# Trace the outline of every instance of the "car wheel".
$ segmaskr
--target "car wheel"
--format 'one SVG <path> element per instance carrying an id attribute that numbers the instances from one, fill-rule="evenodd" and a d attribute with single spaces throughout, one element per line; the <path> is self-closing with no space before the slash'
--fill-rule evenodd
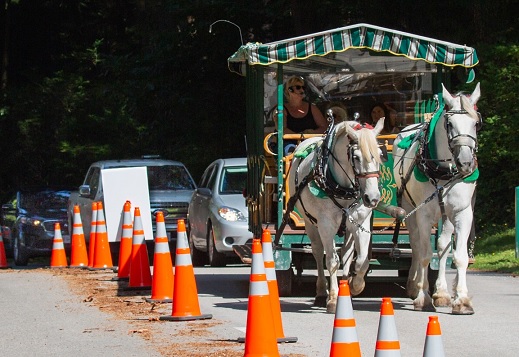
<path id="1" fill-rule="evenodd" d="M 200 267 L 206 265 L 208 261 L 208 257 L 202 252 L 195 247 L 193 241 L 191 234 L 189 234 L 189 246 L 191 255 L 192 265 L 195 267 Z"/>
<path id="2" fill-rule="evenodd" d="M 24 247 L 21 242 L 21 238 L 18 233 L 17 235 L 16 233 L 13 248 L 13 256 L 15 265 L 20 266 L 27 266 L 28 264 L 28 256 L 26 251 Z"/>
<path id="3" fill-rule="evenodd" d="M 214 243 L 215 239 L 214 230 L 212 226 L 211 226 L 209 231 L 208 244 L 207 242 L 208 252 L 209 264 L 213 267 L 224 267 L 226 264 L 226 256 L 223 254 L 217 251 L 217 250 Z"/>

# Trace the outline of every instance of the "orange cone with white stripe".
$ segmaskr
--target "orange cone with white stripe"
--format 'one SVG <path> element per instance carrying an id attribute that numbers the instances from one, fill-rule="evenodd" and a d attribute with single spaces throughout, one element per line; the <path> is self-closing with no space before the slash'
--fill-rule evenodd
<path id="1" fill-rule="evenodd" d="M 348 356 L 351 357 L 361 356 L 360 344 L 358 338 L 356 327 L 356 323 L 353 314 L 353 310 L 350 290 L 349 285 L 347 280 L 341 280 L 339 287 L 339 294 L 337 302 L 331 348 L 330 353 L 330 357 Z"/>
<path id="2" fill-rule="evenodd" d="M 297 337 L 285 337 L 283 330 L 278 286 L 277 281 L 272 246 L 272 240 L 270 232 L 265 229 L 262 234 L 262 251 L 265 268 L 267 284 L 268 284 L 272 313 L 274 329 L 277 338 L 277 342 L 297 342 Z"/>
<path id="3" fill-rule="evenodd" d="M 133 223 L 131 215 L 131 205 L 130 201 L 126 201 L 123 207 L 123 216 L 120 245 L 119 251 L 118 272 L 117 279 L 124 280 L 129 279 L 131 260 L 132 249 L 133 235 Z"/>
<path id="4" fill-rule="evenodd" d="M 429 316 L 429 320 L 427 328 L 426 337 L 424 348 L 423 357 L 444 357 L 445 355 L 441 333 L 440 322 L 439 324 L 438 316 Z"/>
<path id="5" fill-rule="evenodd" d="M 134 212 L 133 237 L 132 242 L 132 252 L 130 266 L 130 272 L 128 290 L 145 289 L 151 288 L 152 279 L 148 254 L 145 238 L 141 215 L 139 207 L 135 207 Z"/>
<path id="6" fill-rule="evenodd" d="M 278 349 L 275 329 L 272 314 L 271 301 L 269 295 L 269 289 L 267 280 L 260 239 L 254 238 L 252 245 L 252 263 L 250 279 L 245 345 L 245 357 L 262 356 L 280 356 Z"/>
<path id="7" fill-rule="evenodd" d="M 79 205 L 75 205 L 73 209 L 73 226 L 71 242 L 71 256 L 70 267 L 88 267 L 88 258 L 85 240 L 83 228 L 81 218 Z"/>
<path id="8" fill-rule="evenodd" d="M 54 228 L 54 235 L 52 251 L 50 264 L 51 268 L 56 268 L 67 267 L 67 260 L 62 237 L 61 228 L 59 223 L 55 223 Z"/>
<path id="9" fill-rule="evenodd" d="M 156 215 L 156 233 L 154 251 L 153 269 L 152 288 L 151 299 L 145 299 L 149 302 L 172 302 L 174 287 L 174 276 L 171 256 L 169 248 L 168 237 L 166 231 L 164 217 L 163 213 L 159 211 Z"/>
<path id="10" fill-rule="evenodd" d="M 110 248 L 108 240 L 107 230 L 104 215 L 103 205 L 102 202 L 98 202 L 97 207 L 97 219 L 96 224 L 94 262 L 92 269 L 109 269 L 113 268 L 113 266 Z"/>
<path id="11" fill-rule="evenodd" d="M 6 255 L 5 248 L 3 240 L 3 229 L 0 225 L 0 268 L 8 268 L 7 260 Z"/>
<path id="12" fill-rule="evenodd" d="M 391 298 L 387 297 L 383 297 L 382 300 L 379 324 L 377 338 L 375 353 L 375 357 L 401 357 L 400 348 L 400 344 L 397 333 L 396 325 L 394 317 L 394 312 Z"/>
<path id="13" fill-rule="evenodd" d="M 177 242 L 175 262 L 174 287 L 172 309 L 172 316 L 161 316 L 159 320 L 178 321 L 183 321 L 203 319 L 212 319 L 212 314 L 202 314 L 200 309 L 194 271 L 192 264 L 190 250 L 187 238 L 185 224 L 184 220 L 180 219 L 177 225 Z"/>
<path id="14" fill-rule="evenodd" d="M 95 243 L 97 224 L 97 222 L 98 202 L 93 202 L 92 205 L 92 209 L 91 228 L 89 238 L 89 248 L 88 265 L 89 267 L 93 267 L 94 263 L 95 247 Z"/>

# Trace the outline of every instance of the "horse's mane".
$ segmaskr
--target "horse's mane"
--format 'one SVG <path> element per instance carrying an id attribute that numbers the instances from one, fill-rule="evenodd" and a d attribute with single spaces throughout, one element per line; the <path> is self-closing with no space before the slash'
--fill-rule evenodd
<path id="1" fill-rule="evenodd" d="M 473 105 L 470 101 L 469 97 L 465 95 L 462 95 L 461 98 L 462 104 L 462 108 L 466 110 L 469 116 L 473 118 L 475 121 L 479 120 L 477 112 Z"/>
<path id="2" fill-rule="evenodd" d="M 355 130 L 358 138 L 358 147 L 361 152 L 363 157 L 366 162 L 370 162 L 373 160 L 377 163 L 381 163 L 380 155 L 378 149 L 378 144 L 376 138 L 371 129 L 363 127 L 361 129 Z M 337 124 L 337 135 L 347 135 L 347 131 L 346 126 L 352 127 L 359 125 L 356 121 L 345 121 Z"/>

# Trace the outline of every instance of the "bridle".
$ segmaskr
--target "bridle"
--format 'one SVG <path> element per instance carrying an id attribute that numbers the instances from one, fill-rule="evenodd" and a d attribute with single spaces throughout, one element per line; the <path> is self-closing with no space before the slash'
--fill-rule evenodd
<path id="1" fill-rule="evenodd" d="M 454 148 L 457 146 L 468 146 L 471 150 L 474 156 L 478 149 L 478 141 L 476 137 L 468 134 L 459 133 L 455 135 L 452 135 L 452 125 L 450 122 L 450 118 L 454 115 L 471 115 L 463 106 L 462 96 L 458 95 L 460 101 L 460 105 L 461 109 L 457 110 L 449 110 L 444 113 L 444 124 L 447 135 L 449 149 L 454 156 Z M 476 133 L 480 130 L 482 126 L 482 118 L 480 113 L 476 112 L 478 116 L 478 119 L 476 123 Z M 475 145 L 471 146 L 472 142 Z"/>

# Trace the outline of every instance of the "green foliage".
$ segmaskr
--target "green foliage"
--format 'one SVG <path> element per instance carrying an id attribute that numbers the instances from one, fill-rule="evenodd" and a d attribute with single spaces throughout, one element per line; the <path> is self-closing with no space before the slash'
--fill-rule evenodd
<path id="1" fill-rule="evenodd" d="M 495 271 L 507 273 L 519 274 L 519 260 L 515 256 L 515 230 L 506 227 L 493 226 L 479 236 L 476 241 L 475 250 L 475 263 L 471 265 L 471 269 L 487 271 Z"/>
<path id="2" fill-rule="evenodd" d="M 518 177 L 519 159 L 519 148 L 517 144 L 519 136 L 519 116 L 516 112 L 517 102 L 516 98 L 519 91 L 519 44 L 491 44 L 480 46 L 481 66 L 478 74 L 481 79 L 482 97 L 478 104 L 484 118 L 484 128 L 478 135 L 479 141 L 478 162 L 481 174 L 478 184 L 476 216 L 481 229 L 490 224 L 501 224 L 506 223 L 510 225 L 514 222 L 515 187 L 519 185 Z"/>

